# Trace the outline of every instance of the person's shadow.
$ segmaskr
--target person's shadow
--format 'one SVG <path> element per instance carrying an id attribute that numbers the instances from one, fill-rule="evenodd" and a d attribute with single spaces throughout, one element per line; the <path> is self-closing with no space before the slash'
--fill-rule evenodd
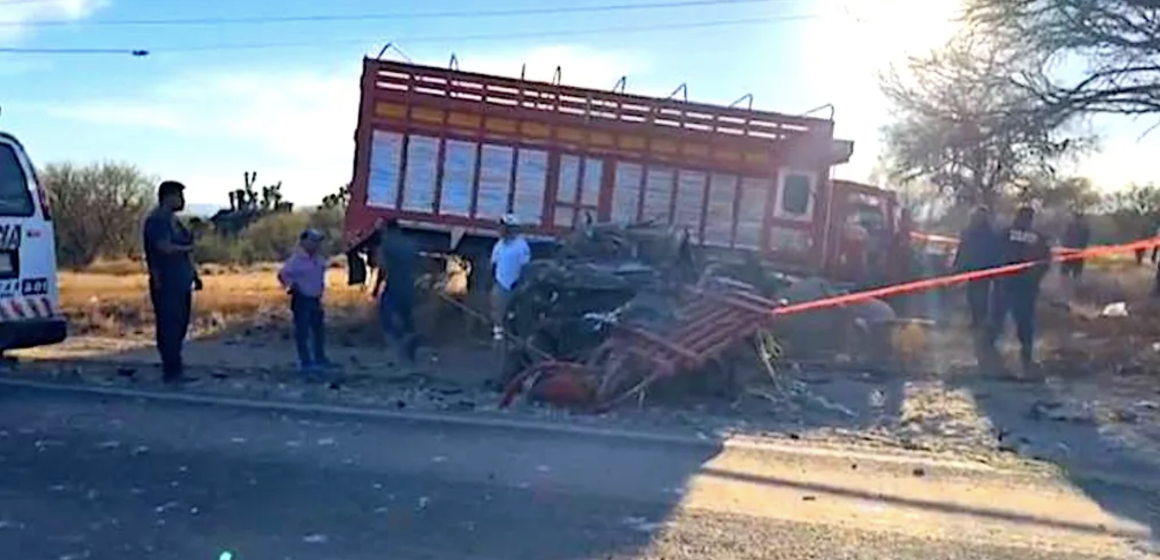
<path id="1" fill-rule="evenodd" d="M 1007 371 L 974 367 L 957 370 L 951 381 L 954 386 L 969 390 L 982 413 L 990 420 L 999 451 L 1055 465 L 1065 479 L 1107 511 L 1150 528 L 1154 540 L 1160 537 L 1160 415 L 1155 412 L 1160 396 L 1153 374 L 1142 368 L 1111 367 L 1078 350 L 1068 350 L 1069 341 L 1062 341 L 1056 355 L 1042 359 L 1037 373 L 1021 378 L 1014 377 L 1014 348 L 1006 353 Z M 1040 319 L 1060 320 L 1049 304 L 1040 306 Z M 1013 326 L 1009 324 L 1001 344 L 1014 338 Z M 1066 336 L 1077 336 L 1068 328 L 1063 329 Z M 1041 337 L 1039 344 L 1041 353 L 1046 345 Z"/>

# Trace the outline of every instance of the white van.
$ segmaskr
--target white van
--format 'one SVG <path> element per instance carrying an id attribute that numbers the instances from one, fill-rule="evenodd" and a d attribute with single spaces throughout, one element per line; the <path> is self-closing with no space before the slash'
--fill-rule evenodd
<path id="1" fill-rule="evenodd" d="M 11 135 L 0 132 L 0 351 L 58 343 L 67 337 L 67 324 L 60 307 L 55 250 L 55 234 L 47 194 L 37 179 L 33 166 L 19 141 Z"/>

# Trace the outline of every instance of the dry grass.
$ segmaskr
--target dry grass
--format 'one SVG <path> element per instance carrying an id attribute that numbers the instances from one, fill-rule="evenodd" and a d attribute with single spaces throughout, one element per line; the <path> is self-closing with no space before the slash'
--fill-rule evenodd
<path id="1" fill-rule="evenodd" d="M 124 334 L 139 331 L 152 322 L 152 312 L 148 294 L 148 278 L 136 262 L 101 263 L 84 272 L 63 272 L 59 274 L 62 307 L 76 330 L 80 332 L 97 331 L 108 334 Z M 201 267 L 204 289 L 194 296 L 195 316 L 212 319 L 218 323 L 283 311 L 288 306 L 288 298 L 274 276 L 278 265 L 270 264 L 243 268 L 212 265 Z M 369 296 L 359 287 L 347 286 L 345 270 L 336 268 L 329 271 L 327 301 L 330 308 L 365 307 Z"/>

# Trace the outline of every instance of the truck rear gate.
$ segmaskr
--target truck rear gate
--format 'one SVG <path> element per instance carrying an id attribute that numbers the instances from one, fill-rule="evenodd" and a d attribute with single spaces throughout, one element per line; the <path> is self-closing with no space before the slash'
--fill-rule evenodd
<path id="1" fill-rule="evenodd" d="M 722 248 L 756 250 L 782 261 L 821 266 L 829 167 L 849 157 L 849 146 L 842 147 L 832 139 L 833 121 L 563 86 L 368 58 L 364 60 L 352 196 L 346 223 L 347 244 L 352 247 L 368 237 L 377 218 L 395 217 L 408 227 L 462 234 L 491 234 L 502 214 L 515 213 L 531 234 L 554 236 L 585 221 L 629 223 L 650 221 L 685 226 L 696 243 Z"/>

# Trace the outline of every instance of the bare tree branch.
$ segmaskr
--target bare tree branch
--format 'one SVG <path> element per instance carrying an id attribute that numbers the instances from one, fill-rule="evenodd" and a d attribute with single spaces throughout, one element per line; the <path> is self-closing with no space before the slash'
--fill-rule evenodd
<path id="1" fill-rule="evenodd" d="M 922 178 L 963 202 L 995 204 L 997 198 L 1029 177 L 1052 176 L 1057 162 L 1090 146 L 1088 139 L 1063 137 L 1072 114 L 1049 110 L 1040 95 L 1011 78 L 1030 71 L 1035 61 L 1026 59 L 974 35 L 962 35 L 929 57 L 911 60 L 905 71 L 893 71 L 883 76 L 882 90 L 893 105 L 897 120 L 884 131 L 894 177 L 904 179 Z"/>
<path id="2" fill-rule="evenodd" d="M 1054 111 L 1066 114 L 1091 113 L 1144 114 L 1160 112 L 1160 3 L 1153 0 L 968 0 L 965 21 L 978 32 L 989 36 L 1009 50 L 1053 64 L 1053 71 L 1025 72 L 1017 78 L 1022 85 L 1032 91 Z"/>

